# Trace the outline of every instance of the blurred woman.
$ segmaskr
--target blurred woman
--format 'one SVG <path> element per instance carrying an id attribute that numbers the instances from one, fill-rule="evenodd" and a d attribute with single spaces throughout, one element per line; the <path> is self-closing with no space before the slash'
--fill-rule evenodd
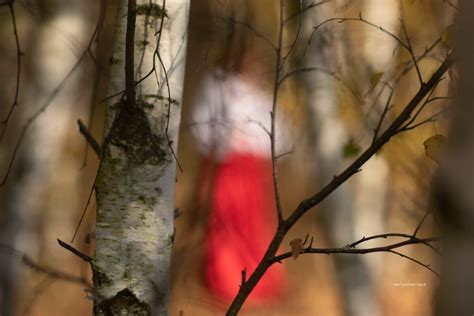
<path id="1" fill-rule="evenodd" d="M 270 139 L 272 99 L 271 88 L 266 79 L 268 65 L 248 42 L 242 41 L 228 49 L 225 58 L 204 79 L 192 113 L 192 130 L 200 150 L 205 157 L 200 187 L 199 202 L 201 207 L 208 206 L 209 216 L 205 239 L 205 253 L 204 274 L 205 284 L 214 295 L 226 301 L 233 299 L 237 293 L 244 277 L 250 275 L 262 258 L 276 229 L 277 215 L 273 185 Z M 281 265 L 275 265 L 270 268 L 249 297 L 249 303 L 260 303 L 276 299 L 285 291 L 286 283 L 285 271 Z M 287 142 L 284 138 L 282 121 L 277 122 L 276 146 L 278 152 L 282 153 Z"/>

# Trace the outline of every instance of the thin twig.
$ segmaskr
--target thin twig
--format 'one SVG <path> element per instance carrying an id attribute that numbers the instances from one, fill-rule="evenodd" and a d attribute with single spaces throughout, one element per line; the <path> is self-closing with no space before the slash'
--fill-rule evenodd
<path id="1" fill-rule="evenodd" d="M 428 123 L 435 122 L 438 118 L 446 109 L 442 109 L 429 117 L 426 119 L 416 124 L 408 126 L 406 126 L 400 129 L 399 132 L 404 132 L 412 130 L 418 127 Z"/>
<path id="2" fill-rule="evenodd" d="M 383 84 L 379 91 L 376 95 L 372 100 L 371 104 L 365 115 L 365 119 L 364 120 L 365 124 L 369 129 L 370 125 L 368 123 L 371 113 L 376 109 L 379 104 L 379 100 L 386 88 L 390 89 L 390 91 L 393 91 L 394 89 L 391 84 L 386 81 L 381 81 Z M 367 95 L 372 91 L 370 91 L 365 95 Z M 374 89 L 372 90 L 375 90 L 375 86 Z"/>
<path id="3" fill-rule="evenodd" d="M 57 239 L 59 245 L 72 253 L 83 260 L 87 262 L 92 262 L 93 258 L 83 253 L 77 249 L 63 241 L 59 239 Z"/>
<path id="4" fill-rule="evenodd" d="M 430 210 L 431 209 L 427 208 L 424 214 L 414 231 L 412 235 L 413 235 L 414 238 L 417 234 L 419 230 L 423 224 L 425 220 L 430 212 Z"/>
<path id="5" fill-rule="evenodd" d="M 417 73 L 420 84 L 423 85 L 424 83 L 424 81 L 420 70 L 418 64 L 417 60 L 414 54 L 413 48 L 412 48 L 410 40 L 406 29 L 405 24 L 403 20 L 399 20 L 401 21 L 402 28 L 405 38 L 407 42 L 407 49 L 411 57 Z"/>
<path id="6" fill-rule="evenodd" d="M 405 130 L 405 128 L 409 127 L 418 117 L 421 113 L 428 103 L 428 101 L 434 93 L 439 84 L 444 78 L 440 78 L 440 79 L 433 88 L 428 95 L 423 103 L 417 110 L 413 116 L 402 126 L 400 130 Z"/>
<path id="7" fill-rule="evenodd" d="M 0 133 L 0 141 L 3 138 L 6 128 L 15 108 L 18 106 L 18 101 L 20 88 L 21 70 L 21 57 L 24 55 L 21 51 L 19 38 L 16 21 L 14 7 L 13 9 L 13 4 L 14 0 L 4 4 L 8 5 L 11 17 L 12 18 L 13 30 L 16 45 L 17 61 L 16 80 L 16 84 L 15 88 L 14 99 L 9 111 L 6 117 L 0 124 L 2 125 L 2 129 Z"/>
<path id="8" fill-rule="evenodd" d="M 294 153 L 294 145 L 291 150 L 281 154 L 277 155 L 276 158 L 278 160 L 288 155 L 290 155 Z"/>
<path id="9" fill-rule="evenodd" d="M 393 88 L 390 92 L 389 96 L 384 107 L 384 109 L 379 119 L 373 135 L 372 144 L 374 143 L 378 136 L 378 134 L 381 128 L 383 121 L 385 117 L 388 112 L 392 107 L 390 104 L 393 94 Z"/>
<path id="10" fill-rule="evenodd" d="M 391 244 L 384 246 L 373 247 L 367 248 L 358 248 L 352 247 L 348 245 L 344 247 L 330 248 L 316 248 L 310 247 L 304 248 L 301 254 L 363 254 L 381 252 L 386 252 L 390 250 L 403 247 L 408 245 L 427 244 L 431 242 L 435 242 L 439 240 L 437 237 L 421 238 L 414 238 L 410 235 L 405 235 L 407 240 Z M 269 260 L 274 263 L 279 262 L 291 257 L 292 255 L 291 251 L 282 254 L 274 257 Z M 371 240 L 377 238 L 384 238 L 379 236 L 372 236 L 363 241 Z"/>
<path id="11" fill-rule="evenodd" d="M 413 258 L 409 256 L 398 252 L 393 250 L 389 250 L 388 252 L 396 254 L 404 258 L 414 262 L 424 267 L 429 270 L 433 273 L 438 277 L 440 277 L 440 273 L 431 268 L 429 264 L 425 264 L 420 261 Z"/>
<path id="12" fill-rule="evenodd" d="M 327 69 L 318 67 L 304 67 L 296 69 L 295 69 L 288 72 L 283 76 L 280 79 L 278 83 L 279 86 L 283 84 L 284 81 L 293 76 L 302 73 L 314 71 L 319 71 L 332 77 L 337 81 L 341 83 L 354 97 L 358 102 L 362 104 L 364 102 L 361 96 L 342 78 L 337 75 L 337 73 Z"/>
<path id="13" fill-rule="evenodd" d="M 87 128 L 84 124 L 79 118 L 77 121 L 79 128 L 80 133 L 83 135 L 86 140 L 86 141 L 92 148 L 98 157 L 101 158 L 102 154 L 102 150 L 101 147 Z"/>
<path id="14" fill-rule="evenodd" d="M 169 126 L 171 111 L 172 102 L 170 86 L 167 71 L 165 66 L 158 52 L 156 52 L 156 56 L 157 56 L 161 66 L 162 66 L 163 71 L 168 94 L 168 102 L 167 117 L 167 121 L 165 129 L 165 134 L 167 139 L 167 143 L 181 173 L 183 173 L 183 169 L 174 150 L 172 146 L 172 142 L 169 137 L 168 130 L 169 132 Z"/>
<path id="15" fill-rule="evenodd" d="M 232 18 L 228 18 L 229 21 L 237 25 L 241 25 L 245 27 L 255 34 L 257 37 L 263 40 L 275 51 L 277 50 L 277 48 L 268 37 L 267 37 L 258 31 L 250 24 L 246 22 L 239 21 Z"/>
<path id="16" fill-rule="evenodd" d="M 391 37 L 404 48 L 409 51 L 409 46 L 401 40 L 398 36 L 382 27 L 371 22 L 363 18 L 361 13 L 359 13 L 359 17 L 355 18 L 331 18 L 324 21 L 313 27 L 313 30 L 309 38 L 310 43 L 314 35 L 319 29 L 321 27 L 326 24 L 330 22 L 334 22 L 341 23 L 353 21 L 357 22 L 361 22 L 369 26 L 381 31 Z"/>
<path id="17" fill-rule="evenodd" d="M 95 189 L 95 184 L 97 180 L 97 176 L 98 174 L 96 173 L 93 184 L 92 185 L 89 194 L 88 199 L 82 213 L 74 232 L 70 242 L 73 243 L 78 233 L 80 227 L 82 223 L 89 206 L 92 196 L 93 193 Z M 100 168 L 100 163 L 98 168 L 99 170 Z"/>
<path id="18" fill-rule="evenodd" d="M 347 247 L 352 248 L 353 248 L 360 244 L 371 240 L 378 239 L 384 239 L 392 237 L 397 237 L 411 239 L 423 244 L 431 249 L 435 252 L 439 254 L 440 254 L 439 250 L 434 247 L 428 242 L 423 241 L 423 240 L 418 238 L 413 235 L 406 234 L 402 233 L 384 233 L 386 234 L 372 235 L 374 236 L 364 237 L 357 241 L 347 245 Z M 433 241 L 437 241 L 438 240 L 434 237 Z"/>
<path id="19" fill-rule="evenodd" d="M 45 291 L 52 285 L 55 280 L 50 278 L 47 274 L 37 285 L 35 285 L 31 291 L 32 293 L 31 297 L 27 300 L 26 301 L 25 306 L 26 304 L 23 314 L 23 316 L 27 316 L 31 314 L 31 311 L 36 301 L 44 291 Z"/>
<path id="20" fill-rule="evenodd" d="M 23 142 L 26 133 L 33 123 L 49 106 L 58 94 L 62 89 L 68 80 L 72 75 L 78 68 L 88 54 L 88 48 L 86 48 L 76 62 L 55 89 L 51 93 L 43 104 L 39 108 L 26 122 L 15 144 L 12 155 L 9 162 L 7 169 L 0 184 L 0 187 L 6 184 L 6 182 L 10 174 L 17 154 Z M 90 47 L 96 37 L 98 31 L 97 26 L 88 43 L 87 47 Z"/>
<path id="21" fill-rule="evenodd" d="M 283 213 L 280 196 L 279 188 L 278 171 L 276 151 L 276 122 L 277 108 L 279 84 L 280 80 L 281 64 L 281 52 L 283 45 L 284 17 L 284 0 L 280 0 L 280 15 L 279 22 L 278 45 L 276 48 L 275 76 L 274 83 L 273 95 L 272 110 L 270 113 L 271 117 L 271 132 L 270 136 L 271 146 L 272 171 L 274 191 L 277 211 L 278 219 L 278 227 L 283 221 Z"/>
<path id="22" fill-rule="evenodd" d="M 365 237 L 359 241 L 346 246 L 347 247 L 331 248 L 315 248 L 311 247 L 304 248 L 300 254 L 353 254 L 362 254 L 388 252 L 396 254 L 414 262 L 429 270 L 439 277 L 439 273 L 430 267 L 430 265 L 423 263 L 416 259 L 393 250 L 410 245 L 423 244 L 431 246 L 430 242 L 438 241 L 438 238 L 434 237 L 419 239 L 407 234 L 383 234 L 385 235 L 380 235 Z M 386 238 L 391 236 L 403 237 L 408 238 L 408 240 L 383 246 L 367 248 L 354 248 L 356 244 L 359 244 L 366 241 L 379 238 Z M 274 257 L 268 260 L 273 263 L 280 262 L 291 257 L 292 257 L 292 252 L 290 251 Z"/>
<path id="23" fill-rule="evenodd" d="M 285 56 L 283 57 L 282 61 L 283 65 L 289 57 L 291 53 L 294 49 L 296 46 L 297 41 L 299 37 L 302 25 L 303 18 L 302 14 L 303 10 L 302 4 L 302 0 L 299 0 L 299 7 L 300 17 L 298 21 L 298 24 L 295 37 L 287 52 Z"/>
<path id="24" fill-rule="evenodd" d="M 64 272 L 51 268 L 43 266 L 37 263 L 31 258 L 26 254 L 8 245 L 0 244 L 0 251 L 9 255 L 14 256 L 20 258 L 23 264 L 24 264 L 33 270 L 44 274 L 51 278 L 80 284 L 91 288 L 92 286 L 89 281 L 82 277 L 75 276 L 66 272 Z"/>
<path id="25" fill-rule="evenodd" d="M 95 112 L 99 91 L 99 82 L 103 68 L 97 61 L 94 77 L 93 89 L 91 94 L 90 103 L 90 109 L 87 126 L 89 130 L 93 127 Z M 100 37 L 102 33 L 105 17 L 107 7 L 106 6 L 106 0 L 101 0 L 100 2 L 99 17 L 96 28 L 97 28 L 97 35 L 95 40 L 96 44 L 96 50 L 98 54 L 101 52 L 100 43 L 101 45 Z M 84 157 L 81 169 L 86 167 L 87 163 L 88 151 L 88 145 L 86 141 L 84 152 Z M 90 52 L 89 56 L 92 56 L 92 52 Z M 89 47 L 89 52 L 91 49 Z"/>
<path id="26" fill-rule="evenodd" d="M 314 2 L 301 9 L 297 12 L 293 14 L 288 16 L 284 21 L 285 24 L 292 20 L 293 19 L 302 15 L 303 15 L 304 12 L 313 8 L 315 8 L 323 4 L 328 3 L 333 1 L 331 0 L 323 0 L 325 1 Z"/>
<path id="27" fill-rule="evenodd" d="M 443 38 L 439 37 L 428 47 L 426 48 L 424 52 L 415 59 L 418 62 L 425 58 L 438 44 L 442 43 L 442 39 Z M 406 62 L 405 61 L 406 65 L 398 74 L 397 73 L 394 80 L 397 82 L 409 71 L 413 68 L 414 64 L 413 60 L 411 57 L 410 61 Z M 403 66 L 404 63 L 399 64 Z"/>

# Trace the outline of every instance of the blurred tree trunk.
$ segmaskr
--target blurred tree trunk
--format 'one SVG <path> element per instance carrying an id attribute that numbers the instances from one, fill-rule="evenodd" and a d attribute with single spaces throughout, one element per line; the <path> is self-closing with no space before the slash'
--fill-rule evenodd
<path id="1" fill-rule="evenodd" d="M 94 279 L 94 313 L 98 315 L 165 315 L 168 311 L 168 292 L 171 244 L 173 240 L 173 197 L 176 162 L 174 155 L 177 143 L 184 69 L 189 1 L 185 0 L 151 1 L 139 0 L 136 9 L 136 23 L 134 47 L 134 60 L 135 82 L 147 77 L 136 86 L 135 107 L 124 106 L 122 95 L 126 85 L 124 68 L 126 58 L 125 54 L 127 23 L 127 0 L 120 0 L 116 25 L 115 45 L 113 51 L 109 90 L 109 95 L 120 94 L 110 100 L 107 109 L 107 131 L 103 156 L 96 184 L 97 208 L 96 237 L 96 252 L 93 265 Z M 146 76 L 154 68 L 154 73 Z"/>
<path id="2" fill-rule="evenodd" d="M 365 235 L 383 231 L 385 194 L 387 188 L 388 170 L 386 162 L 379 156 L 373 156 L 363 168 L 363 172 L 333 193 L 323 203 L 325 224 L 331 245 L 337 246 L 346 244 L 351 240 L 356 240 Z M 341 114 L 341 96 L 337 95 L 341 86 L 332 75 L 322 71 L 304 72 L 304 78 L 308 91 L 309 106 L 312 113 L 311 117 L 315 142 L 313 156 L 318 157 L 316 174 L 323 183 L 328 182 L 348 162 L 344 154 L 344 148 L 351 138 L 350 132 Z M 337 74 L 337 69 L 344 69 L 349 60 L 355 59 L 359 61 L 358 66 L 364 70 L 357 70 L 362 78 L 369 68 L 385 71 L 392 57 L 392 41 L 382 34 L 383 45 L 388 46 L 389 56 L 386 51 L 369 52 L 363 56 L 361 48 L 353 49 L 349 43 L 350 31 L 347 25 L 328 23 L 316 34 L 307 48 L 305 60 L 307 66 L 326 69 Z M 375 315 L 380 313 L 373 282 L 376 272 L 361 256 L 335 256 L 334 261 L 339 272 L 337 276 L 340 285 L 345 314 L 352 315 Z M 312 34 L 314 25 L 319 25 L 327 20 L 342 15 L 338 13 L 345 2 L 336 1 L 329 4 L 323 5 L 305 13 L 303 33 Z M 392 24 L 393 7 L 386 5 L 394 1 L 374 1 L 364 1 L 360 8 L 362 15 L 371 17 L 385 11 L 385 23 Z M 363 42 L 371 42 L 380 31 L 370 29 L 363 34 Z M 358 145 L 365 147 L 371 138 L 373 131 L 368 129 L 363 131 L 364 138 Z M 362 84 L 361 91 L 368 91 L 369 87 Z M 312 1 L 306 1 L 304 5 L 310 5 Z M 355 67 L 351 65 L 349 69 L 353 72 Z"/>
<path id="3" fill-rule="evenodd" d="M 474 197 L 473 191 L 474 183 L 474 130 L 472 126 L 474 115 L 474 91 L 472 87 L 474 75 L 474 44 L 471 39 L 474 26 L 473 14 L 474 10 L 474 3 L 470 0 L 460 0 L 459 5 L 459 20 L 458 55 L 456 67 L 459 72 L 458 98 L 453 110 L 453 115 L 449 137 L 449 142 L 445 158 L 441 163 L 435 181 L 439 213 L 443 236 L 442 247 L 443 252 L 441 281 L 439 286 L 436 315 L 472 315 L 474 311 L 474 301 L 471 296 L 474 291 Z"/>
<path id="4" fill-rule="evenodd" d="M 2 216 L 0 223 L 0 242 L 26 253 L 39 262 L 55 255 L 56 243 L 47 241 L 46 234 L 58 234 L 58 228 L 71 229 L 67 224 L 73 221 L 74 211 L 64 212 L 75 204 L 74 195 L 78 191 L 77 183 L 70 174 L 60 176 L 67 201 L 54 199 L 54 192 L 61 166 L 67 165 L 74 169 L 74 163 L 62 156 L 62 150 L 74 109 L 79 106 L 75 103 L 80 82 L 81 69 L 69 74 L 87 40 L 88 29 L 86 25 L 85 6 L 82 2 L 71 3 L 48 1 L 43 1 L 37 6 L 28 6 L 37 18 L 26 22 L 23 14 L 17 14 L 20 29 L 31 28 L 31 34 L 28 38 L 20 37 L 20 43 L 25 56 L 22 60 L 22 80 L 20 84 L 20 106 L 15 111 L 4 136 L 10 143 L 6 159 L 12 159 L 12 149 L 19 136 L 29 126 L 15 159 L 4 190 Z M 21 258 L 3 252 L 0 256 L 0 315 L 16 315 L 29 299 L 26 289 L 32 284 L 32 276 L 21 263 Z M 59 94 L 55 89 L 64 82 L 63 86 Z M 0 106 L 10 107 L 10 99 Z M 63 46 L 73 41 L 75 45 Z M 15 7 L 18 13 L 22 8 Z M 20 32 L 20 36 L 29 32 Z M 2 176 L 7 168 L 2 169 Z"/>

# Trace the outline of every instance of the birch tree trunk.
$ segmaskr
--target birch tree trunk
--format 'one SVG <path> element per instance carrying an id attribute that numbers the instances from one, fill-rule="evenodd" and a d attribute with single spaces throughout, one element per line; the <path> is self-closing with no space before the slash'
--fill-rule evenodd
<path id="1" fill-rule="evenodd" d="M 187 26 L 189 5 L 188 0 L 151 1 L 139 0 L 136 7 L 136 23 L 134 47 L 134 65 L 136 88 L 135 107 L 124 106 L 123 95 L 126 85 L 124 66 L 130 56 L 126 56 L 127 1 L 121 0 L 119 4 L 115 39 L 110 78 L 109 95 L 120 94 L 110 100 L 107 109 L 108 130 L 106 134 L 103 156 L 96 184 L 97 208 L 96 237 L 96 254 L 93 262 L 94 280 L 94 314 L 99 315 L 166 315 L 168 311 L 168 294 L 170 255 L 173 236 L 173 195 L 176 161 L 173 154 L 176 149 L 180 114 L 180 106 L 183 84 Z M 154 73 L 146 76 L 154 68 Z"/>

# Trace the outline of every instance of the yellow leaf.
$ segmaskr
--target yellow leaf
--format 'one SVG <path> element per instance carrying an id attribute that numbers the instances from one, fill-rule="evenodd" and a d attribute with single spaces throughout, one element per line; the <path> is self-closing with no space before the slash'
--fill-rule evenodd
<path id="1" fill-rule="evenodd" d="M 442 44 L 447 48 L 450 49 L 454 48 L 456 41 L 456 28 L 455 24 L 450 24 L 452 25 L 448 25 L 443 31 L 441 37 Z"/>
<path id="2" fill-rule="evenodd" d="M 442 135 L 434 135 L 425 140 L 423 144 L 425 149 L 425 155 L 434 161 L 438 163 L 444 149 L 444 145 L 447 139 L 447 137 Z"/>
<path id="3" fill-rule="evenodd" d="M 369 92 L 373 90 L 377 85 L 380 81 L 384 73 L 385 72 L 373 72 L 370 78 L 370 88 Z"/>
<path id="4" fill-rule="evenodd" d="M 343 152 L 344 158 L 348 158 L 350 157 L 357 156 L 359 153 L 361 149 L 359 145 L 356 143 L 355 143 L 353 139 L 350 139 L 345 145 L 343 149 Z"/>
<path id="5" fill-rule="evenodd" d="M 303 242 L 301 238 L 296 239 L 292 240 L 290 242 L 291 251 L 293 259 L 295 259 L 304 251 L 303 246 Z"/>

